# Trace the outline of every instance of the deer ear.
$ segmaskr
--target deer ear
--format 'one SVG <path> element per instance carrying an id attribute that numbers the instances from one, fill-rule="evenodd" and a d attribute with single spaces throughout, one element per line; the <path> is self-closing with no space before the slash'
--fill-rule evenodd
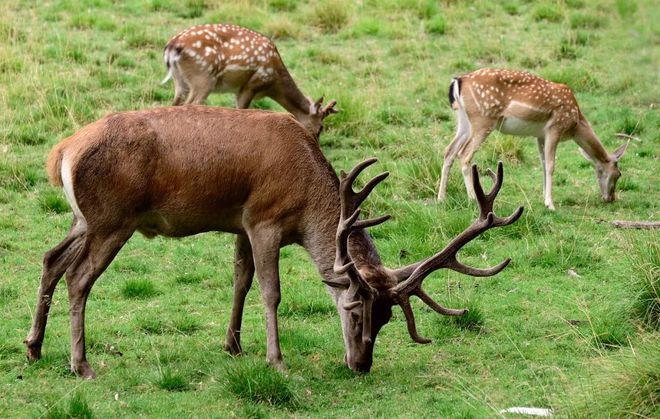
<path id="1" fill-rule="evenodd" d="M 330 280 L 323 280 L 324 283 L 329 286 L 334 288 L 345 289 L 349 288 L 350 284 L 350 280 L 347 276 L 343 276 Z"/>
<path id="2" fill-rule="evenodd" d="M 593 163 L 593 159 L 580 147 L 579 148 L 580 154 L 587 160 Z"/>
<path id="3" fill-rule="evenodd" d="M 616 161 L 618 161 L 625 153 L 629 144 L 630 144 L 630 141 L 628 141 L 622 145 L 614 151 L 613 155 Z"/>
<path id="4" fill-rule="evenodd" d="M 344 306 L 343 306 L 345 310 L 349 311 L 353 309 L 358 306 L 362 305 L 362 301 L 358 300 L 353 302 L 344 304 Z"/>
<path id="5" fill-rule="evenodd" d="M 311 114 L 317 114 L 321 110 L 321 106 L 325 97 L 322 96 L 312 104 L 310 111 Z"/>
<path id="6" fill-rule="evenodd" d="M 324 118 L 331 114 L 338 113 L 339 111 L 340 110 L 334 108 L 337 102 L 334 99 L 329 102 L 327 106 L 322 109 L 321 112 L 322 113 Z"/>

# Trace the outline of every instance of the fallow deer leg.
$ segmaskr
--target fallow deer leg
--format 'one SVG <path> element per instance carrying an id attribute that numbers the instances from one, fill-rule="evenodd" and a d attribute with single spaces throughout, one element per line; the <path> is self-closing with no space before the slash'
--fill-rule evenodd
<path id="1" fill-rule="evenodd" d="M 252 248 L 255 268 L 261 291 L 265 310 L 267 333 L 267 362 L 279 369 L 284 369 L 279 341 L 277 309 L 281 299 L 279 271 L 279 261 L 280 231 L 275 228 L 262 228 L 252 230 L 249 235 Z"/>
<path id="2" fill-rule="evenodd" d="M 471 162 L 474 154 L 492 131 L 494 125 L 494 121 L 492 126 L 475 128 L 464 146 L 459 152 L 459 157 L 461 161 L 461 167 L 468 196 L 471 199 L 476 199 L 472 179 Z"/>
<path id="3" fill-rule="evenodd" d="M 66 270 L 73 262 L 78 254 L 85 239 L 83 228 L 77 228 L 77 220 L 74 219 L 72 226 L 66 238 L 60 243 L 44 254 L 43 267 L 36 308 L 31 329 L 25 341 L 27 348 L 27 356 L 29 360 L 33 361 L 41 358 L 41 352 L 48 316 L 49 309 L 56 286 Z"/>
<path id="4" fill-rule="evenodd" d="M 440 202 L 446 199 L 446 193 L 449 173 L 456 157 L 465 144 L 465 142 L 469 137 L 469 123 L 459 110 L 457 133 L 453 140 L 445 149 L 439 189 L 437 198 Z"/>
<path id="5" fill-rule="evenodd" d="M 251 89 L 242 89 L 236 96 L 236 107 L 239 109 L 246 109 L 250 106 L 251 102 L 255 95 L 255 91 Z"/>
<path id="6" fill-rule="evenodd" d="M 86 360 L 85 335 L 84 319 L 86 303 L 91 289 L 95 281 L 106 268 L 124 244 L 132 234 L 135 229 L 124 229 L 110 233 L 109 237 L 88 232 L 87 239 L 79 256 L 73 264 L 67 269 L 66 276 L 69 297 L 71 330 L 71 370 L 84 378 L 90 379 L 95 377 L 95 373 Z"/>
<path id="7" fill-rule="evenodd" d="M 175 97 L 172 104 L 174 106 L 182 105 L 190 93 L 190 89 L 187 83 L 183 78 L 183 76 L 178 73 L 178 70 L 173 70 L 173 74 L 175 89 Z"/>
<path id="8" fill-rule="evenodd" d="M 216 80 L 207 74 L 195 74 L 189 78 L 188 83 L 190 87 L 190 92 L 184 104 L 203 104 L 215 87 L 216 83 Z"/>
<path id="9" fill-rule="evenodd" d="M 244 303 L 248 292 L 252 284 L 255 269 L 251 245 L 246 235 L 238 235 L 236 239 L 234 266 L 234 288 L 232 312 L 229 326 L 227 332 L 225 346 L 225 350 L 234 355 L 241 353 L 240 336 Z"/>
<path id="10" fill-rule="evenodd" d="M 470 123 L 464 109 L 460 108 L 456 113 L 457 117 L 457 128 L 455 136 L 451 143 L 445 149 L 439 189 L 438 194 L 438 200 L 441 201 L 446 198 L 446 190 L 448 181 L 448 177 L 452 166 L 455 159 L 458 154 L 465 145 L 470 136 Z"/>
<path id="11" fill-rule="evenodd" d="M 537 140 L 537 145 L 543 173 L 543 188 L 544 194 L 545 196 L 546 180 L 546 174 L 545 151 L 545 138 L 543 137 L 538 137 Z"/>
<path id="12" fill-rule="evenodd" d="M 553 210 L 555 209 L 552 196 L 552 181 L 554 169 L 556 153 L 556 149 L 558 144 L 559 136 L 555 131 L 548 131 L 545 138 L 544 157 L 545 162 L 544 167 L 544 197 L 545 205 L 548 209 Z"/>

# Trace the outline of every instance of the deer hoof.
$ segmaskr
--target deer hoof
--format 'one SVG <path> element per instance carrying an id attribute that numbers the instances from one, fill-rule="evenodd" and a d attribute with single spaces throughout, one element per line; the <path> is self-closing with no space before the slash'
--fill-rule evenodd
<path id="1" fill-rule="evenodd" d="M 27 344 L 27 356 L 28 360 L 32 362 L 41 359 L 41 345 L 33 345 Z"/>
<path id="2" fill-rule="evenodd" d="M 71 365 L 71 369 L 74 373 L 82 378 L 91 380 L 96 378 L 96 374 L 87 361 L 83 361 L 77 365 Z"/>
<path id="3" fill-rule="evenodd" d="M 268 360 L 268 364 L 270 365 L 279 371 L 283 373 L 284 373 L 288 370 L 287 369 L 282 359 L 277 359 L 277 360 L 270 361 L 272 360 Z"/>

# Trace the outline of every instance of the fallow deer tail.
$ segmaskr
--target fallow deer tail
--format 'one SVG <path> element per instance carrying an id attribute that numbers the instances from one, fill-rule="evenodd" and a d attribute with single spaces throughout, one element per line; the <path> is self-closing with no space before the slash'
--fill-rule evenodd
<path id="1" fill-rule="evenodd" d="M 457 77 L 452 79 L 449 87 L 448 96 L 450 105 L 453 109 L 457 109 L 460 98 L 461 88 L 461 77 Z"/>

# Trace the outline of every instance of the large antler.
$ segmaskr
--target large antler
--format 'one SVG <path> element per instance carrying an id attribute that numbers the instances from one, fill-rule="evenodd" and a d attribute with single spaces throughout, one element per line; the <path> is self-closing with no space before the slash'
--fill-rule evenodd
<path id="1" fill-rule="evenodd" d="M 422 337 L 417 334 L 414 317 L 409 301 L 410 294 L 418 297 L 438 313 L 448 315 L 461 315 L 468 310 L 454 310 L 444 308 L 431 299 L 421 288 L 423 280 L 430 274 L 439 269 L 445 268 L 469 275 L 481 277 L 495 275 L 504 269 L 510 261 L 509 257 L 494 267 L 483 269 L 468 266 L 458 261 L 456 257 L 458 251 L 475 238 L 485 231 L 491 228 L 505 226 L 513 223 L 520 217 L 524 207 L 520 207 L 508 217 L 504 218 L 496 216 L 493 212 L 493 204 L 503 182 L 503 167 L 500 161 L 497 167 L 497 176 L 489 168 L 487 172 L 494 182 L 494 186 L 488 194 L 484 193 L 479 177 L 476 165 L 472 165 L 472 178 L 477 201 L 480 211 L 479 217 L 475 220 L 473 224 L 456 237 L 440 252 L 429 258 L 405 269 L 412 270 L 411 274 L 393 289 L 406 318 L 408 330 L 413 340 L 419 343 L 429 343 L 430 340 Z"/>
<path id="2" fill-rule="evenodd" d="M 388 172 L 382 173 L 370 180 L 361 191 L 355 192 L 352 186 L 358 175 L 367 167 L 376 162 L 376 157 L 364 161 L 355 166 L 348 175 L 344 171 L 340 171 L 340 183 L 339 187 L 341 207 L 340 218 L 336 235 L 336 257 L 334 265 L 334 272 L 338 275 L 347 275 L 350 281 L 345 309 L 350 310 L 363 303 L 363 324 L 362 337 L 365 342 L 371 339 L 371 312 L 373 300 L 377 292 L 361 275 L 349 253 L 349 236 L 353 231 L 370 227 L 380 224 L 391 217 L 387 215 L 367 220 L 358 220 L 360 213 L 359 205 L 365 200 L 374 187 L 388 176 Z M 357 295 L 362 296 L 360 300 Z"/>

